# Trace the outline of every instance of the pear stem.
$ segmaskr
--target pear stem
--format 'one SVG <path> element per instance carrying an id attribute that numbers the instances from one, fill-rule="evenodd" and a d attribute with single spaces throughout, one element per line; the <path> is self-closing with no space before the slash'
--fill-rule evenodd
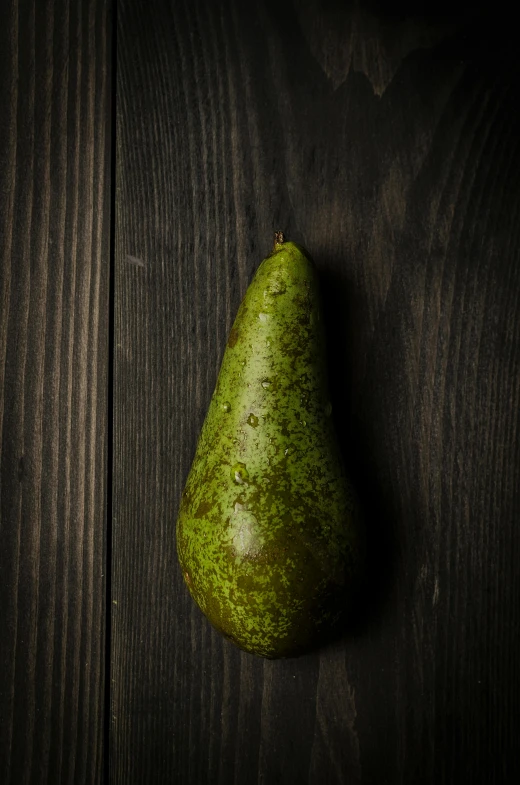
<path id="1" fill-rule="evenodd" d="M 272 250 L 276 251 L 278 246 L 283 244 L 284 242 L 284 233 L 281 231 L 276 231 L 274 237 L 274 249 Z"/>

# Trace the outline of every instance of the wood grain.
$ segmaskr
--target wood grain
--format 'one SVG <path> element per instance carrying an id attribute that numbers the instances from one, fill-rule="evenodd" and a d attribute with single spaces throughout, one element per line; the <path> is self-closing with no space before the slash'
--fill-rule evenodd
<path id="1" fill-rule="evenodd" d="M 520 393 L 518 69 L 512 28 L 503 21 L 447 9 L 390 15 L 376 2 L 352 7 L 314 2 L 190 3 L 179 0 L 121 0 L 118 12 L 114 430 L 111 783 L 177 783 L 226 785 L 292 783 L 507 783 L 518 779 L 520 614 L 519 591 L 519 409 Z M 365 508 L 370 554 L 364 597 L 344 639 L 302 659 L 266 663 L 236 650 L 214 632 L 189 599 L 175 556 L 175 521 L 180 496 L 216 378 L 230 324 L 255 268 L 268 250 L 275 227 L 310 249 L 323 275 L 336 424 Z"/>
<path id="2" fill-rule="evenodd" d="M 104 0 L 65 1 L 7 0 L 0 10 L 0 388 L 0 620 L 0 782 L 4 785 L 75 785 L 101 782 L 104 696 L 104 547 L 107 491 L 106 483 L 108 335 L 110 136 L 109 10 Z"/>

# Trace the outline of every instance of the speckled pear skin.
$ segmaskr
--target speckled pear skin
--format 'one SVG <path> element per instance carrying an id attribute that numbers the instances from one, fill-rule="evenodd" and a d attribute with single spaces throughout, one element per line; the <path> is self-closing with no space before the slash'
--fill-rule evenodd
<path id="1" fill-rule="evenodd" d="M 354 492 L 345 472 L 335 435 L 328 392 L 323 323 L 316 269 L 307 253 L 293 242 L 275 242 L 274 252 L 261 263 L 243 299 L 227 343 L 221 369 L 182 497 L 177 524 L 178 556 L 190 594 L 213 625 L 240 648 L 267 658 L 295 656 L 312 647 L 323 632 L 334 624 L 348 604 L 362 565 L 362 535 Z"/>

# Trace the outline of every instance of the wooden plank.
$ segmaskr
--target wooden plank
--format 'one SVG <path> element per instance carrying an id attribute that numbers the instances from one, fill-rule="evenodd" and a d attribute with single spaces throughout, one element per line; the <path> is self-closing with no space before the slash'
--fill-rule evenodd
<path id="1" fill-rule="evenodd" d="M 104 547 L 107 492 L 107 420 L 110 141 L 110 27 L 106 0 L 65 1 L 6 0 L 0 11 L 0 374 L 0 620 L 0 781 L 6 785 L 100 783 L 102 774 L 105 613 Z"/>
<path id="2" fill-rule="evenodd" d="M 115 360 L 113 602 L 111 769 L 113 783 L 241 783 L 499 783 L 516 781 L 520 642 L 518 490 L 520 385 L 518 68 L 508 27 L 464 14 L 391 18 L 369 3 L 350 10 L 315 2 L 203 3 L 121 0 L 118 27 L 118 72 Z M 322 272 L 327 309 L 335 416 L 342 443 L 364 503 L 369 537 L 368 583 L 348 636 L 327 649 L 294 661 L 264 662 L 234 649 L 214 632 L 189 599 L 175 556 L 175 522 L 179 501 L 235 311 L 276 227 L 309 248 Z"/>

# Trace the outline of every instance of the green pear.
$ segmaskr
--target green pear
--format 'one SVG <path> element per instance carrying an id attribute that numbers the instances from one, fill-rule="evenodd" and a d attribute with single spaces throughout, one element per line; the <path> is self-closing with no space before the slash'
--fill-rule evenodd
<path id="1" fill-rule="evenodd" d="M 294 656 L 308 649 L 339 619 L 352 597 L 362 565 L 362 535 L 354 492 L 345 471 L 332 421 L 327 379 L 324 330 L 316 268 L 305 250 L 276 233 L 274 251 L 260 264 L 241 304 L 229 336 L 217 382 L 182 497 L 177 524 L 177 550 L 184 577 L 192 597 L 215 628 L 242 649 L 269 658 Z"/>

